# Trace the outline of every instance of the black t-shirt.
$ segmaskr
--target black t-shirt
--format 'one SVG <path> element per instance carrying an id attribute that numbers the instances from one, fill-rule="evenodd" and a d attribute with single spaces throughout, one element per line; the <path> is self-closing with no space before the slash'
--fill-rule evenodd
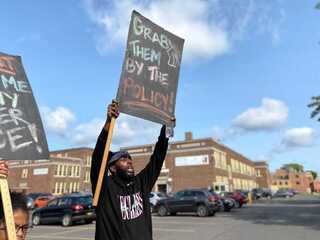
<path id="1" fill-rule="evenodd" d="M 168 139 L 165 135 L 165 126 L 163 126 L 159 137 L 154 149 L 154 151 L 150 158 L 150 161 L 144 169 L 129 182 L 122 179 L 116 176 L 109 177 L 106 170 L 98 203 L 96 210 L 97 219 L 96 220 L 96 227 L 95 240 L 152 240 L 152 224 L 149 199 L 149 194 L 153 187 L 159 175 L 166 155 L 168 144 Z M 107 136 L 107 132 L 103 129 L 98 138 L 92 157 L 91 177 L 92 191 L 94 194 L 96 186 L 105 146 Z"/>

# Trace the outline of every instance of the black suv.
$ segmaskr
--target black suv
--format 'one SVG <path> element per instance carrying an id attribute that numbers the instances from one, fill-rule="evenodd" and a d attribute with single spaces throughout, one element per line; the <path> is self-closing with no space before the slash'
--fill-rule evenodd
<path id="1" fill-rule="evenodd" d="M 198 216 L 202 217 L 209 216 L 207 215 L 213 216 L 219 209 L 219 203 L 214 197 L 208 190 L 198 189 L 185 189 L 187 190 L 180 191 L 173 195 L 173 197 L 169 197 L 164 199 L 159 200 L 155 207 L 155 211 L 161 216 L 174 215 L 179 212 L 195 212 Z"/>
<path id="2" fill-rule="evenodd" d="M 59 197 L 50 201 L 45 207 L 35 210 L 32 216 L 32 221 L 33 225 L 37 225 L 49 223 L 60 223 L 64 226 L 69 226 L 76 222 L 80 221 L 84 221 L 87 223 L 91 223 L 95 218 L 95 212 L 92 206 L 92 196 L 88 195 L 71 194 L 65 196 Z"/>

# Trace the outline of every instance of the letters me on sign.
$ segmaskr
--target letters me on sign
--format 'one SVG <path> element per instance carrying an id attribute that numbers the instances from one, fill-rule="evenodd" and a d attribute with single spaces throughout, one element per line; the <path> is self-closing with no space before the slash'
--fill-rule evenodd
<path id="1" fill-rule="evenodd" d="M 137 12 L 133 11 L 130 24 L 125 57 L 123 65 L 117 97 L 120 105 L 120 111 L 135 116 L 173 127 L 171 119 L 174 115 L 175 109 L 176 95 L 184 40 L 176 36 L 150 21 Z"/>
<path id="2" fill-rule="evenodd" d="M 49 156 L 47 143 L 43 127 L 38 109 L 30 86 L 26 75 L 22 65 L 21 57 L 0 53 L 0 159 L 13 160 L 17 160 L 48 159 Z"/>

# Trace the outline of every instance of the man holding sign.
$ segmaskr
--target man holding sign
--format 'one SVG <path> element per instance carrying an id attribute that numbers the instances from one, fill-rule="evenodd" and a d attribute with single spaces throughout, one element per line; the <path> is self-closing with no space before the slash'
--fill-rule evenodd
<path id="1" fill-rule="evenodd" d="M 164 124 L 161 129 L 160 134 L 149 163 L 139 174 L 135 176 L 131 157 L 128 152 L 123 151 L 115 152 L 109 152 L 108 168 L 111 172 L 111 176 L 105 173 L 96 213 L 97 215 L 95 240 L 112 240 L 127 239 L 152 240 L 152 225 L 149 198 L 149 195 L 159 175 L 166 155 L 168 144 L 168 139 L 166 136 L 166 127 Z M 109 128 L 112 117 L 116 118 L 119 116 L 118 103 L 114 101 L 108 107 L 107 118 L 106 122 L 99 136 L 92 156 L 91 179 L 93 193 L 95 192 L 99 173 Z"/>
<path id="2" fill-rule="evenodd" d="M 176 126 L 174 117 L 177 87 L 184 40 L 165 30 L 137 12 L 133 11 L 130 24 L 127 45 L 117 96 L 117 102 L 113 101 L 108 107 L 107 119 L 104 127 L 99 136 L 92 158 L 91 176 L 92 190 L 94 197 L 93 205 L 97 207 L 96 233 L 95 240 L 152 240 L 152 228 L 149 195 L 161 171 L 168 147 L 167 131 L 172 135 L 172 129 Z M 160 134 L 149 163 L 139 174 L 135 176 L 132 160 L 130 154 L 124 151 L 114 152 L 109 152 L 115 119 L 119 116 L 119 111 L 128 114 L 162 124 Z M 111 177 L 104 171 L 106 167 L 111 171 Z"/>

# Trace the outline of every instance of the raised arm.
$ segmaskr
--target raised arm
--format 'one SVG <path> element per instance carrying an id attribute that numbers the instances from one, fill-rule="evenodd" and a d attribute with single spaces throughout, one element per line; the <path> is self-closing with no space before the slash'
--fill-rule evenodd
<path id="1" fill-rule="evenodd" d="M 150 160 L 146 167 L 137 175 L 138 179 L 142 182 L 142 184 L 146 189 L 147 192 L 150 192 L 152 189 L 161 171 L 162 166 L 166 156 L 168 145 L 168 139 L 166 136 L 166 127 L 164 124 L 161 129 L 159 137 L 154 149 L 153 153 L 150 158 Z"/>
<path id="2" fill-rule="evenodd" d="M 118 107 L 118 103 L 117 102 L 113 100 L 111 104 L 108 105 L 107 116 L 107 118 L 103 128 L 97 140 L 92 156 L 92 160 L 90 178 L 92 186 L 92 192 L 95 193 L 96 186 L 102 161 L 108 134 L 109 129 L 111 120 L 112 116 L 113 117 L 117 118 L 119 115 Z M 107 172 L 106 170 L 105 177 L 107 176 Z"/>

